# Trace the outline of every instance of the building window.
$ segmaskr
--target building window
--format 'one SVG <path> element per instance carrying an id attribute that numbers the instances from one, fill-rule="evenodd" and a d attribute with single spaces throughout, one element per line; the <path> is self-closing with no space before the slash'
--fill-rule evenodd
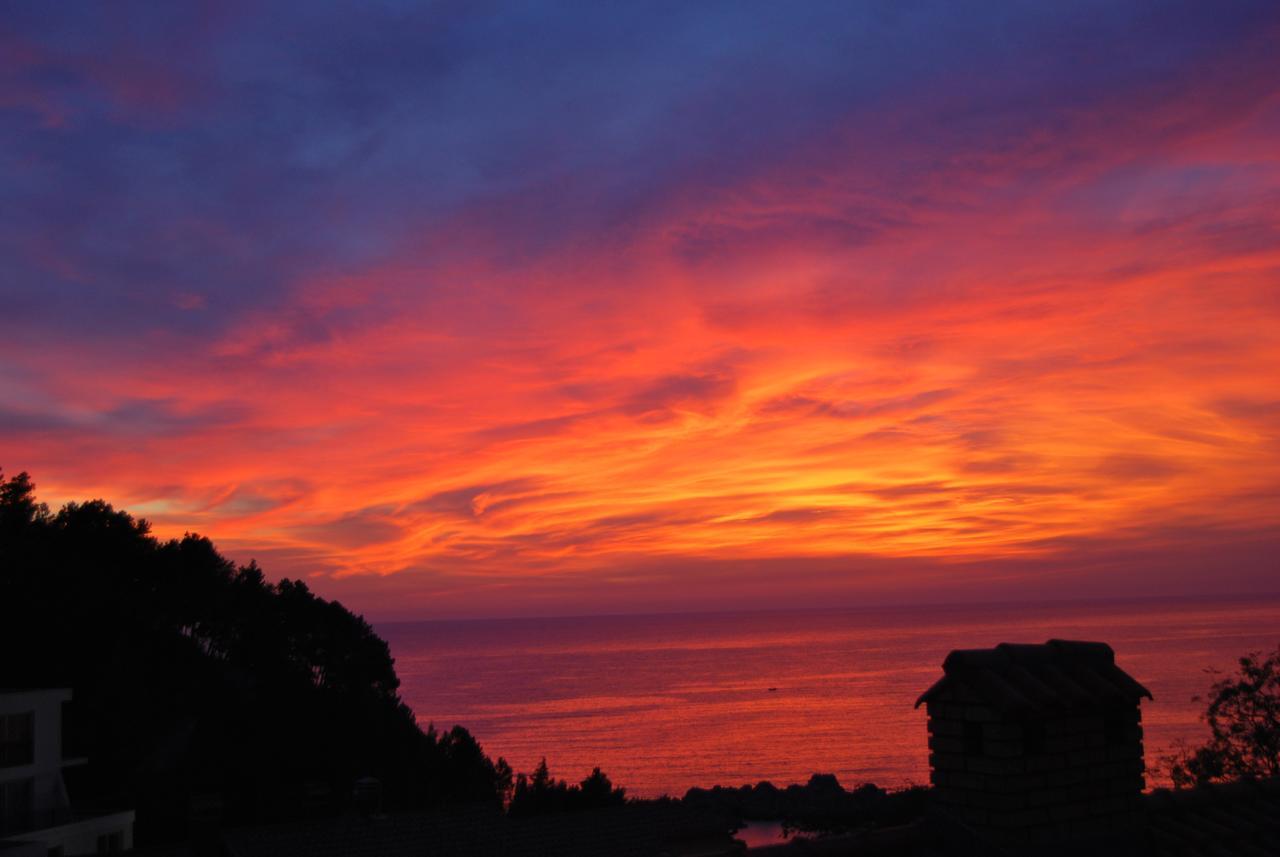
<path id="1" fill-rule="evenodd" d="M 34 760 L 34 711 L 17 714 L 0 715 L 0 767 L 7 767 L 32 764 Z"/>

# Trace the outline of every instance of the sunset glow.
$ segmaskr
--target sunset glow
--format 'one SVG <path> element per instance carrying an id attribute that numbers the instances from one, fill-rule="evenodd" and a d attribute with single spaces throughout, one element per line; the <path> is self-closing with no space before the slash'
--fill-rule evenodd
<path id="1" fill-rule="evenodd" d="M 49 503 L 100 496 L 148 519 L 162 536 L 198 530 L 239 561 L 257 558 L 271 576 L 305 576 L 318 592 L 380 617 L 478 615 L 920 599 L 1274 590 L 1280 541 L 1280 28 L 1269 3 L 1223 11 L 1006 13 L 978 21 L 943 3 L 927 21 L 892 9 L 859 17 L 833 10 L 798 19 L 684 7 L 663 20 L 590 6 L 569 16 L 376 13 L 341 28 L 310 13 L 289 24 L 211 11 L 143 25 L 101 7 L 83 20 L 84 39 L 35 16 L 0 37 L 4 273 L 0 277 L 0 466 L 30 472 Z"/>

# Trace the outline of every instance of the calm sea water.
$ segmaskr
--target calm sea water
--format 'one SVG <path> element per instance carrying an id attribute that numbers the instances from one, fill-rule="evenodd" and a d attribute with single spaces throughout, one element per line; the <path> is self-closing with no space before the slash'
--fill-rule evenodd
<path id="1" fill-rule="evenodd" d="M 1002 641 L 1039 642 L 1052 637 L 1105 640 L 1117 651 L 1118 663 L 1152 690 L 1155 700 L 1144 704 L 1148 763 L 1178 740 L 1202 737 L 1201 704 L 1190 701 L 1213 681 L 1206 669 L 1231 670 L 1239 654 L 1280 644 L 1280 598 L 1229 602 L 1131 602 L 1110 604 L 801 611 L 384 624 L 377 629 L 391 644 L 404 696 L 423 724 L 465 725 L 493 756 L 504 755 L 517 771 L 530 771 L 544 755 L 554 776 L 580 780 L 597 764 L 635 795 L 681 794 L 692 785 L 804 782 L 814 772 L 834 772 L 846 786 L 869 781 L 885 786 L 928 782 L 925 713 L 912 709 L 915 698 L 939 676 L 943 657 L 953 648 L 990 646 Z"/>

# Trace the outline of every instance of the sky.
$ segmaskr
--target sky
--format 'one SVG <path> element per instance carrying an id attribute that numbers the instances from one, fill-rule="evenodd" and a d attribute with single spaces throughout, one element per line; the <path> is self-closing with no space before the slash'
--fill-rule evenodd
<path id="1" fill-rule="evenodd" d="M 150 520 L 157 535 L 206 534 L 225 552 L 379 619 L 1265 592 L 1280 590 L 1280 19 L 1275 2 L 856 2 L 824 3 L 3 3 L 0 33 L 0 467 L 29 472 L 50 504 L 99 496 Z"/>

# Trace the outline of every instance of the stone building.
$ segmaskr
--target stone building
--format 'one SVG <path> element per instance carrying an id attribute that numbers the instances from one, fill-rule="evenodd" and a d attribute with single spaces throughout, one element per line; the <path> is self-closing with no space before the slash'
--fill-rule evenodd
<path id="1" fill-rule="evenodd" d="M 1116 665 L 1113 650 L 1105 643 L 1052 640 L 1040 645 L 1001 644 L 992 649 L 954 650 L 943 663 L 944 675 L 916 701 L 927 709 L 931 774 L 939 811 L 990 842 L 1078 845 L 1089 839 L 1114 845 L 1141 834 L 1144 770 L 1140 702 L 1151 693 Z"/>

